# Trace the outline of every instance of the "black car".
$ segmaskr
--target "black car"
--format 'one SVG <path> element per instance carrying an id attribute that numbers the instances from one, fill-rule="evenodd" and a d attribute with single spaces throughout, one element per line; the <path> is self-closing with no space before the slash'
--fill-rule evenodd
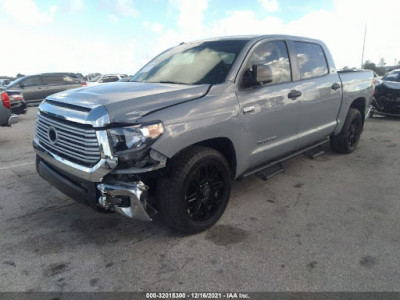
<path id="1" fill-rule="evenodd" d="M 44 73 L 42 74 L 26 76 L 20 78 L 10 83 L 7 87 L 7 91 L 12 90 L 17 90 L 22 92 L 23 97 L 27 104 L 38 104 L 49 95 L 66 90 L 74 88 L 81 87 L 81 80 L 76 76 L 71 76 L 75 73 Z"/>
<path id="2" fill-rule="evenodd" d="M 376 113 L 384 115 L 389 115 L 400 116 L 400 69 L 397 69 L 390 72 L 383 77 L 378 85 L 376 85 L 375 92 L 375 98 L 372 103 L 373 107 L 373 112 L 371 113 Z"/>

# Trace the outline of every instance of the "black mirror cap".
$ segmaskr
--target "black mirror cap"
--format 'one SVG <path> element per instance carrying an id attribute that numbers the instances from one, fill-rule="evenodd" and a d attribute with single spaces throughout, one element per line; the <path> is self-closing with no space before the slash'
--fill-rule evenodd
<path id="1" fill-rule="evenodd" d="M 270 83 L 274 80 L 273 79 L 271 68 L 269 66 L 261 64 L 257 64 L 252 66 L 253 72 L 255 76 L 256 82 L 265 84 Z"/>

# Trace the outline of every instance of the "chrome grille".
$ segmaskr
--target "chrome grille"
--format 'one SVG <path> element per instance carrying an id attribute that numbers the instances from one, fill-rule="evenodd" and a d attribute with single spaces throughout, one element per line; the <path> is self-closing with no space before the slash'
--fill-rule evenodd
<path id="1" fill-rule="evenodd" d="M 71 122 L 60 120 L 47 116 L 40 112 L 37 117 L 36 126 L 36 137 L 44 148 L 72 162 L 87 166 L 94 166 L 100 159 L 100 155 L 99 146 L 95 131 L 91 126 L 87 126 Z"/>

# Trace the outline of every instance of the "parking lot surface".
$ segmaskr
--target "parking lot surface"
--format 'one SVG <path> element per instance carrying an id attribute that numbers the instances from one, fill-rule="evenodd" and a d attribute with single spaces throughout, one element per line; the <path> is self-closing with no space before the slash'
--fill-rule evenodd
<path id="1" fill-rule="evenodd" d="M 166 228 L 160 219 L 148 224 L 131 220 L 117 214 L 101 214 L 68 198 L 39 177 L 35 171 L 35 157 L 31 144 L 34 133 L 34 121 L 37 108 L 31 107 L 26 115 L 20 116 L 20 122 L 11 128 L 0 128 L 0 291 L 248 291 L 400 291 L 400 197 L 399 193 L 400 175 L 400 119 L 377 117 L 367 121 L 358 149 L 351 155 L 338 155 L 326 148 L 326 153 L 312 160 L 302 156 L 285 163 L 285 173 L 265 182 L 254 176 L 234 182 L 232 195 L 226 211 L 219 222 L 207 232 L 187 236 Z"/>

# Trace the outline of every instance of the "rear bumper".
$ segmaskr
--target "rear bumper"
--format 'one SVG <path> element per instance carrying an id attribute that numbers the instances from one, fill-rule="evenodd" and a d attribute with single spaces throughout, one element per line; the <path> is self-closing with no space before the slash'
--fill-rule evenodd
<path id="1" fill-rule="evenodd" d="M 28 108 L 26 102 L 22 100 L 10 100 L 12 113 L 17 114 L 17 115 L 24 114 L 27 112 Z"/>
<path id="2" fill-rule="evenodd" d="M 19 119 L 17 115 L 13 114 L 9 117 L 7 124 L 9 126 L 13 125 L 11 124 L 15 124 L 17 123 Z"/>

